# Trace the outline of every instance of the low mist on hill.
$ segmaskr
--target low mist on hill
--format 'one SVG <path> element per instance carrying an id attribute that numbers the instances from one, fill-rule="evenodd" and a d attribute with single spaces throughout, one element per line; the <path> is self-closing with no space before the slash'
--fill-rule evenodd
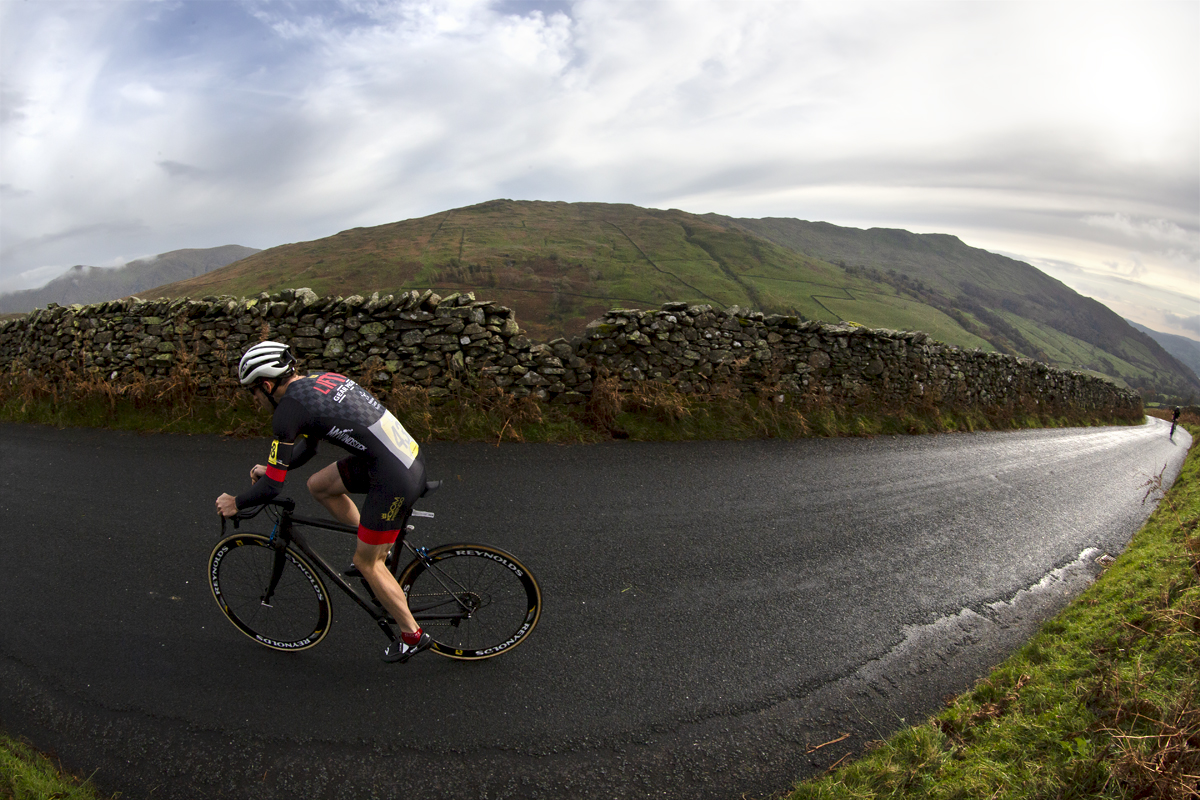
<path id="1" fill-rule="evenodd" d="M 258 249 L 234 245 L 205 249 L 182 249 L 163 253 L 155 257 L 132 261 L 120 267 L 111 268 L 77 265 L 40 288 L 0 294 L 0 313 L 24 313 L 52 302 L 61 305 L 96 303 L 119 298 L 203 274 L 259 252 Z"/>

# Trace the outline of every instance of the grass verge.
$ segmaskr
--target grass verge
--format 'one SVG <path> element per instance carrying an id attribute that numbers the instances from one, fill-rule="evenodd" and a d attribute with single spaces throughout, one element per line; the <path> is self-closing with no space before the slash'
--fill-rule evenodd
<path id="1" fill-rule="evenodd" d="M 65 772 L 48 756 L 37 751 L 24 742 L 0 733 L 0 797 L 13 800 L 101 800 L 108 797 L 114 800 L 120 795 L 101 795 L 88 780 L 81 779 Z"/>
<path id="2" fill-rule="evenodd" d="M 1093 585 L 994 672 L 925 723 L 900 732 L 870 748 L 860 759 L 827 775 L 799 784 L 790 800 L 867 800 L 871 798 L 990 798 L 1011 800 L 1039 798 L 1158 798 L 1180 800 L 1200 798 L 1200 535 L 1200 448 L 1193 448 L 1174 486 L 1164 494 L 1160 475 L 1147 481 L 1147 501 L 1162 498 L 1160 504 L 1124 552 Z M 1193 413 L 1188 432 L 1200 436 L 1200 419 Z"/>
<path id="3" fill-rule="evenodd" d="M 646 382 L 622 391 L 616 378 L 600 378 L 586 404 L 559 405 L 495 390 L 476 390 L 461 386 L 456 398 L 434 397 L 426 389 L 406 385 L 376 386 L 366 374 L 359 382 L 371 387 L 418 441 L 512 441 L 582 443 L 619 439 L 658 441 L 882 435 L 1096 425 L 1141 422 L 1141 413 L 1122 419 L 1101 411 L 1082 412 L 1060 409 L 1051 412 L 1015 407 L 968 410 L 941 407 L 931 402 L 920 406 L 886 407 L 867 397 L 857 404 L 832 404 L 819 397 L 795 397 L 773 392 L 739 395 L 725 386 L 708 395 L 685 394 L 667 384 Z M 114 384 L 94 375 L 62 375 L 51 377 L 16 371 L 0 378 L 0 420 L 70 427 L 95 427 L 152 432 L 224 434 L 238 437 L 269 436 L 270 416 L 256 409 L 249 395 L 230 381 L 202 387 L 184 369 L 169 377 Z"/>

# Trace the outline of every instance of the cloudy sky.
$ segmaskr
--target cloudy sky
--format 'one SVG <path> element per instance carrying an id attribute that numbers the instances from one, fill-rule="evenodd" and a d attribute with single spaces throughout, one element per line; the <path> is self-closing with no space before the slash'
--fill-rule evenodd
<path id="1" fill-rule="evenodd" d="M 0 0 L 0 292 L 40 285 L 73 264 L 108 265 L 178 248 L 239 244 L 261 248 L 414 217 L 497 198 L 613 202 L 751 217 L 776 216 L 957 235 L 969 244 L 1023 259 L 1144 325 L 1200 340 L 1200 2 L 800 2 L 673 0 L 372 0 L 260 2 Z"/>

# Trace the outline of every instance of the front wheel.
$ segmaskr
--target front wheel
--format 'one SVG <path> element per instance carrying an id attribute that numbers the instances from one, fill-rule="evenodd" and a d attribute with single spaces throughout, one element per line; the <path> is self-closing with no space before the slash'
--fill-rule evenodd
<path id="1" fill-rule="evenodd" d="M 500 549 L 484 545 L 457 544 L 442 546 L 428 552 L 426 560 L 418 559 L 407 566 L 399 579 L 415 619 L 434 641 L 431 649 L 447 657 L 469 660 L 489 658 L 507 652 L 525 640 L 539 621 L 541 606 L 540 588 L 529 570 L 512 555 Z"/>
<path id="2" fill-rule="evenodd" d="M 318 573 L 301 554 L 289 549 L 278 552 L 267 537 L 259 534 L 238 534 L 220 541 L 214 548 L 210 557 L 209 576 L 213 596 L 224 614 L 240 631 L 264 646 L 283 651 L 303 650 L 318 644 L 327 633 L 331 622 L 331 608 L 328 595 Z M 277 564 L 277 555 L 282 558 L 278 579 L 271 597 L 266 596 Z"/>

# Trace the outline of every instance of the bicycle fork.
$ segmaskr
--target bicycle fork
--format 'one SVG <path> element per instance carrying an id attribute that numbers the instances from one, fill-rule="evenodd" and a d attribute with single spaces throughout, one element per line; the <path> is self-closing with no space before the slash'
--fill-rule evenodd
<path id="1" fill-rule="evenodd" d="M 260 599 L 260 604 L 265 607 L 272 608 L 271 600 L 283 573 L 285 559 L 286 537 L 279 537 L 281 523 L 277 520 L 269 541 L 275 552 L 271 577 L 264 593 Z M 226 518 L 222 515 L 221 522 L 221 532 L 223 537 L 226 531 Z M 235 516 L 232 521 L 235 529 L 240 528 L 240 519 Z"/>
<path id="2" fill-rule="evenodd" d="M 282 576 L 286 557 L 286 543 L 273 532 L 271 539 L 271 544 L 275 552 L 274 557 L 271 577 L 265 592 L 260 601 L 261 605 L 268 608 L 272 607 L 271 600 Z"/>

